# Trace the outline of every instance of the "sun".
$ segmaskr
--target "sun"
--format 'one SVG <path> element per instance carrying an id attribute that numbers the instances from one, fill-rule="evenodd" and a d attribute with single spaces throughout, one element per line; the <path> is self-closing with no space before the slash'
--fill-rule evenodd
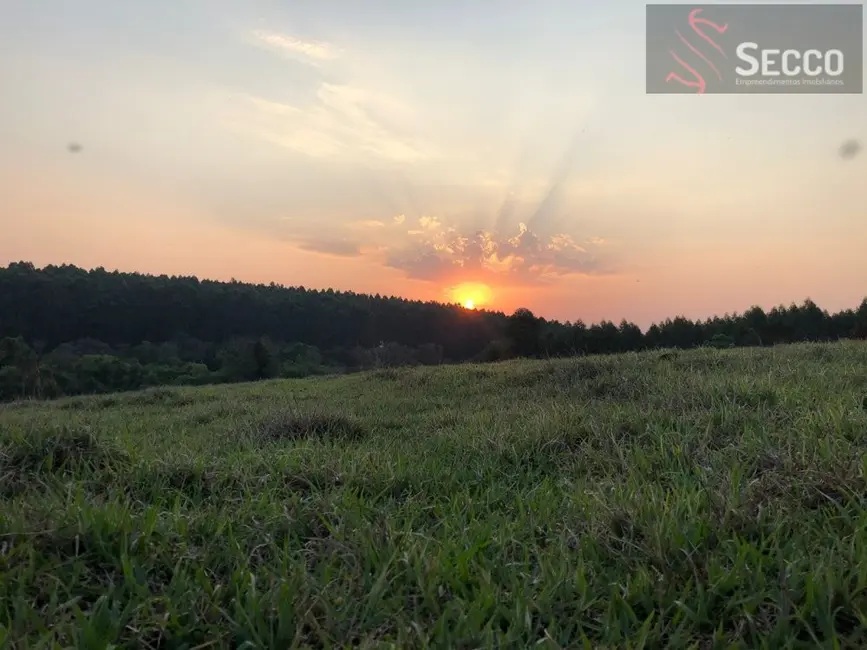
<path id="1" fill-rule="evenodd" d="M 465 282 L 449 288 L 445 292 L 451 302 L 457 304 L 468 310 L 475 310 L 491 303 L 493 296 L 490 287 L 482 283 L 474 282 Z"/>

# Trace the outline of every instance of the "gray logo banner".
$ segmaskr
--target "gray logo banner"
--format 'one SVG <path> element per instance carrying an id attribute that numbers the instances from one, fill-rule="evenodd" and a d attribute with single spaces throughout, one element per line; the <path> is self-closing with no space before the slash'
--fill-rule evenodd
<path id="1" fill-rule="evenodd" d="M 773 4 L 727 4 L 695 5 L 647 4 L 646 49 L 646 90 L 648 94 L 673 93 L 704 94 L 766 93 L 859 94 L 863 92 L 863 5 Z"/>

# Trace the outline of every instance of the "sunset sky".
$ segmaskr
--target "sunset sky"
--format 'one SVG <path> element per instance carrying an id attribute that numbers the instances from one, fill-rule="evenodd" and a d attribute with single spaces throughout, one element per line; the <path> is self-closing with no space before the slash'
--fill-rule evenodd
<path id="1" fill-rule="evenodd" d="M 649 322 L 678 314 L 697 317 L 812 298 L 828 310 L 857 306 L 867 291 L 867 154 L 840 157 L 839 148 L 848 138 L 867 142 L 867 103 L 863 95 L 645 95 L 645 3 L 562 0 L 357 0 L 5 0 L 0 8 L 0 265 L 16 260 L 260 282 L 448 300 L 461 282 L 488 285 L 487 307 L 509 312 L 522 305 L 547 318 Z"/>

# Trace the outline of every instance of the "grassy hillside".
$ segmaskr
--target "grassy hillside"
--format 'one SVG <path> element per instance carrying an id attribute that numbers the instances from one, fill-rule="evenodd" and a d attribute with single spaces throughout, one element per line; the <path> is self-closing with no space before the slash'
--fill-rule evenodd
<path id="1" fill-rule="evenodd" d="M 767 647 L 864 647 L 867 618 L 867 463 L 867 344 L 845 343 L 741 350 L 706 350 L 374 372 L 360 375 L 191 389 L 169 389 L 0 407 L 0 637 L 16 647 L 150 647 L 154 648 L 423 647 Z"/>

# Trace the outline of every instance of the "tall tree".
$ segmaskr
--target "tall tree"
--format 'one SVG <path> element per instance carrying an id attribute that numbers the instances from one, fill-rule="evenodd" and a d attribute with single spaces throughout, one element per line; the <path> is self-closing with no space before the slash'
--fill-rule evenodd
<path id="1" fill-rule="evenodd" d="M 506 330 L 506 337 L 511 342 L 514 352 L 520 356 L 533 356 L 537 354 L 540 346 L 540 335 L 542 324 L 528 308 L 518 308 L 508 319 Z"/>

